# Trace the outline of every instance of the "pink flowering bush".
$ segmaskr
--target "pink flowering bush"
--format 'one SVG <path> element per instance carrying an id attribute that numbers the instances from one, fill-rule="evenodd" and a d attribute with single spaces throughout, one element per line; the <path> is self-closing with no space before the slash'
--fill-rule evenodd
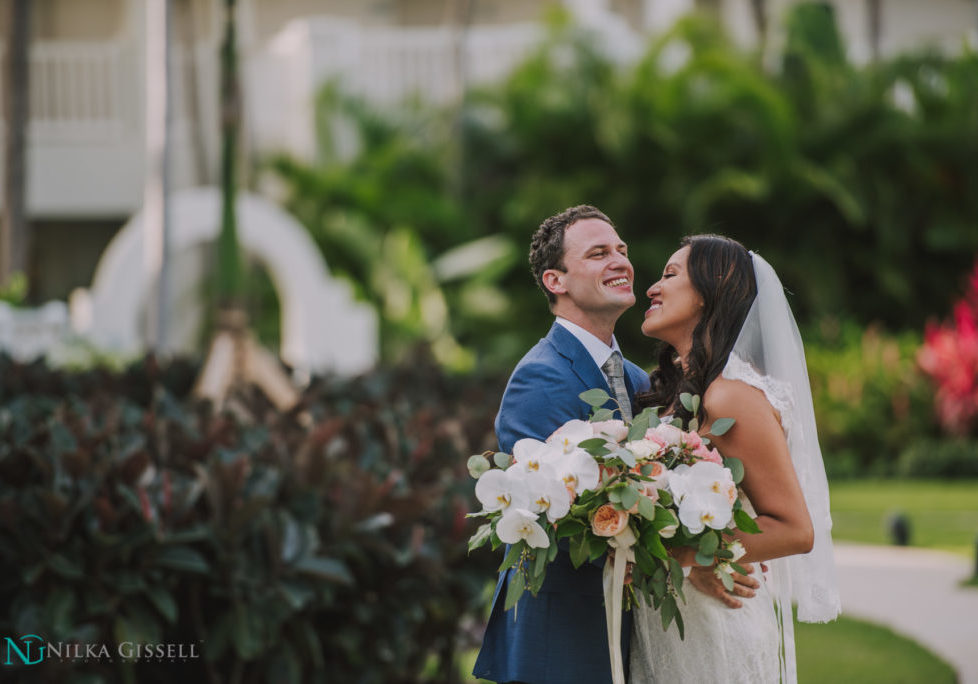
<path id="1" fill-rule="evenodd" d="M 940 325 L 933 323 L 928 324 L 925 331 L 924 343 L 918 354 L 918 363 L 936 385 L 936 410 L 942 426 L 951 433 L 959 435 L 978 435 L 978 262 L 976 262 L 965 297 L 956 303 L 953 309 L 953 320 Z"/>

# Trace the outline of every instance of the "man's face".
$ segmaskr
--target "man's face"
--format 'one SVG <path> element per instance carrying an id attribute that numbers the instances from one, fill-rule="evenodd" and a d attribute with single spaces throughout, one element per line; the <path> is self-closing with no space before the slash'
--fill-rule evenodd
<path id="1" fill-rule="evenodd" d="M 586 316 L 617 316 L 636 302 L 633 290 L 634 271 L 627 257 L 627 245 L 622 241 L 613 227 L 605 221 L 593 217 L 577 221 L 567 228 L 564 235 L 564 272 L 554 269 L 548 271 L 551 290 L 559 296 L 555 313 L 561 314 L 561 309 L 575 309 Z"/>

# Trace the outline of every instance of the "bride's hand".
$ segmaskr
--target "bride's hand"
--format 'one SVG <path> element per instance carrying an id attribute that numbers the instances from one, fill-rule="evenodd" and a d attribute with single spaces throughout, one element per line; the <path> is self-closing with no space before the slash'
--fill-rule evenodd
<path id="1" fill-rule="evenodd" d="M 740 608 L 744 604 L 736 597 L 749 598 L 755 596 L 755 589 L 759 588 L 759 582 L 753 578 L 739 573 L 733 573 L 734 587 L 732 592 L 728 592 L 721 581 L 714 573 L 714 567 L 696 566 L 691 569 L 687 580 L 700 592 L 718 599 L 731 608 Z M 751 574 L 754 570 L 753 565 L 749 565 L 744 568 Z"/>

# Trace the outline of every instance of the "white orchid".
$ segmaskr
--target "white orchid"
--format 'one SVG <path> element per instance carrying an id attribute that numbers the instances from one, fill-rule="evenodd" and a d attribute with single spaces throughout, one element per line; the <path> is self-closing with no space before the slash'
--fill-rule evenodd
<path id="1" fill-rule="evenodd" d="M 731 503 L 731 493 L 736 499 L 736 488 L 729 469 L 709 461 L 700 461 L 691 466 L 679 465 L 669 477 L 669 486 L 678 504 L 680 521 L 691 533 L 696 534 L 703 531 L 704 527 L 715 529 L 723 529 L 730 523 L 732 516 Z"/>
<path id="2" fill-rule="evenodd" d="M 705 527 L 720 530 L 726 528 L 732 518 L 730 507 L 717 496 L 691 495 L 686 495 L 679 504 L 679 518 L 683 525 L 693 534 L 697 534 L 703 531 Z"/>
<path id="3" fill-rule="evenodd" d="M 562 481 L 553 476 L 551 472 L 543 473 L 536 472 L 526 475 L 525 480 L 530 500 L 528 508 L 535 513 L 546 512 L 549 522 L 555 522 L 567 514 L 570 507 L 570 497 Z"/>
<path id="4" fill-rule="evenodd" d="M 549 436 L 546 441 L 549 444 L 558 446 L 562 452 L 566 454 L 576 449 L 580 442 L 594 437 L 594 430 L 590 422 L 579 420 L 571 420 L 566 423 Z"/>
<path id="5" fill-rule="evenodd" d="M 508 544 L 514 544 L 524 539 L 531 548 L 545 548 L 549 546 L 549 538 L 544 530 L 537 521 L 537 515 L 524 508 L 510 508 L 502 516 L 497 523 L 496 532 L 500 540 Z"/>
<path id="6" fill-rule="evenodd" d="M 554 462 L 561 453 L 556 446 L 530 438 L 519 440 L 514 446 L 513 451 L 514 465 L 510 468 L 517 468 L 526 473 L 550 473 Z"/>
<path id="7" fill-rule="evenodd" d="M 510 508 L 526 508 L 529 504 L 529 497 L 525 483 L 522 478 L 509 471 L 494 469 L 483 474 L 476 483 L 475 491 L 477 499 L 481 502 L 487 512 L 504 511 Z"/>
<path id="8" fill-rule="evenodd" d="M 557 479 L 561 481 L 568 492 L 572 492 L 576 496 L 586 490 L 596 488 L 600 480 L 600 468 L 592 456 L 582 449 L 575 449 L 554 462 L 553 466 Z"/>
<path id="9" fill-rule="evenodd" d="M 675 467 L 669 477 L 669 483 L 670 489 L 675 497 L 680 500 L 688 494 L 714 494 L 726 501 L 728 506 L 736 499 L 736 486 L 733 481 L 731 472 L 728 468 L 709 461 L 698 461 L 691 466 L 683 464 Z M 730 498 L 732 490 L 735 499 Z"/>

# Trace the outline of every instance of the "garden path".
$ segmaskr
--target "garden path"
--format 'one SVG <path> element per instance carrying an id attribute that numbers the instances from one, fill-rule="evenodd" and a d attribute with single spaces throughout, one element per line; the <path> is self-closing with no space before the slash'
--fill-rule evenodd
<path id="1" fill-rule="evenodd" d="M 967 558 L 942 551 L 903 547 L 854 545 L 836 542 L 835 552 L 843 611 L 845 615 L 882 624 L 922 644 L 944 659 L 957 670 L 960 684 L 978 684 L 978 587 L 965 588 L 960 586 L 961 581 L 969 577 L 973 569 Z"/>

